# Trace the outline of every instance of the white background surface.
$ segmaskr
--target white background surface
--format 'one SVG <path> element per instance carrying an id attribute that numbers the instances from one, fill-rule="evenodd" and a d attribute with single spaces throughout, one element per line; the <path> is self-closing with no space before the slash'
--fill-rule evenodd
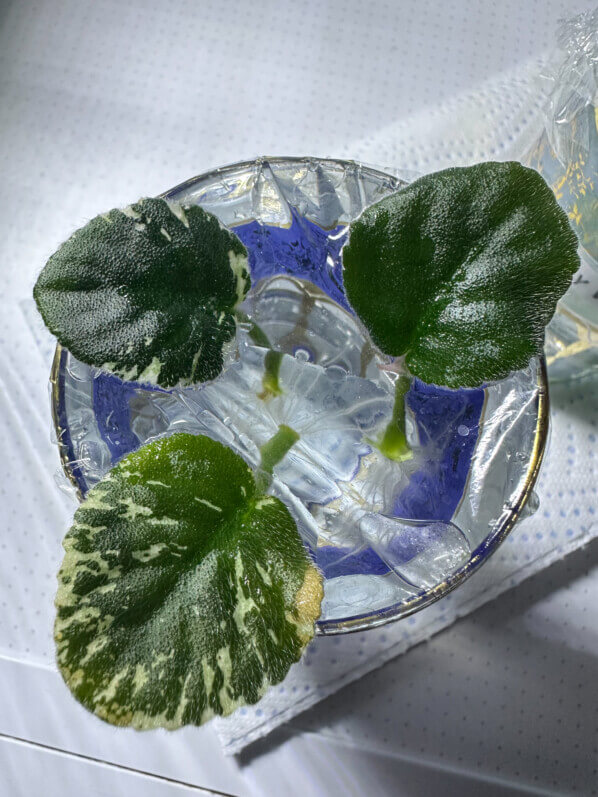
<path id="1" fill-rule="evenodd" d="M 380 152 L 381 130 L 408 129 L 410 117 L 433 124 L 434 110 L 505 72 L 528 69 L 551 45 L 557 17 L 593 6 L 583 2 L 390 2 L 120 2 L 0 1 L 0 208 L 2 212 L 0 302 L 11 305 L 28 296 L 39 268 L 61 240 L 95 213 L 162 190 L 212 166 L 266 153 L 365 157 Z M 224 759 L 211 727 L 145 735 L 113 729 L 93 719 L 66 696 L 59 676 L 47 663 L 22 654 L 0 656 L 0 795 L 155 794 L 197 793 L 196 786 L 234 794 L 277 794 L 283 779 L 289 794 L 502 794 L 518 792 L 591 794 L 596 792 L 598 636 L 594 611 L 598 597 L 598 546 L 594 542 L 433 639 L 341 691 L 236 759 Z M 31 528 L 35 501 L 52 519 L 68 515 L 69 503 L 50 489 L 35 495 L 35 485 L 57 464 L 36 399 L 27 411 L 37 416 L 28 440 L 36 454 L 11 487 L 11 500 L 22 490 L 22 510 L 0 492 L 3 529 L 0 545 L 29 547 L 31 556 L 59 556 L 59 539 L 48 539 L 45 551 Z M 23 643 L 21 627 L 46 635 L 54 583 L 47 583 L 48 604 L 38 608 L 19 600 L 23 616 L 6 615 L 11 603 L 0 587 L 1 618 Z M 387 146 L 388 165 L 424 170 L 439 159 L 411 142 L 400 150 L 410 163 L 391 162 L 398 152 Z M 19 441 L 13 393 L 0 399 L 4 451 Z M 4 333 L 0 347 L 14 356 L 14 341 Z"/>

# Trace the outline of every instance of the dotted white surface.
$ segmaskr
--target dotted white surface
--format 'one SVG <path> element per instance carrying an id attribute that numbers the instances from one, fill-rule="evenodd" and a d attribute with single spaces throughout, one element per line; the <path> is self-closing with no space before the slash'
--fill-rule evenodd
<path id="1" fill-rule="evenodd" d="M 424 755 L 462 767 L 467 760 L 474 771 L 551 790 L 563 789 L 573 793 L 595 793 L 598 782 L 598 699 L 592 685 L 595 679 L 598 643 L 592 599 L 595 593 L 597 543 L 552 567 L 549 574 L 534 578 L 455 626 L 450 633 L 443 634 L 363 679 L 296 721 L 295 726 L 356 743 L 361 739 L 366 746 L 391 755 L 398 750 L 415 758 Z M 593 553 L 594 568 L 587 557 Z M 560 628 L 566 628 L 566 641 Z"/>
<path id="2" fill-rule="evenodd" d="M 400 3 L 326 2 L 154 1 L 8 0 L 0 5 L 1 184 L 0 385 L 0 509 L 3 521 L 0 554 L 0 657 L 52 668 L 52 602 L 63 534 L 75 505 L 52 482 L 58 458 L 49 437 L 48 362 L 18 303 L 28 297 L 37 272 L 60 241 L 97 212 L 161 191 L 208 168 L 261 154 L 308 154 L 357 158 L 399 169 L 422 171 L 485 157 L 507 157 L 520 145 L 537 112 L 536 77 L 551 47 L 557 18 L 593 7 L 594 2 L 555 0 Z M 434 766 L 444 761 L 460 771 L 551 791 L 591 793 L 595 707 L 596 631 L 590 613 L 598 598 L 598 572 L 588 570 L 597 553 L 595 543 L 566 564 L 557 564 L 438 637 L 338 693 L 295 722 L 324 739 Z M 596 384 L 554 390 L 555 420 L 551 452 L 539 485 L 541 511 L 519 527 L 490 563 L 447 601 L 403 623 L 361 637 L 318 641 L 283 690 L 221 732 L 234 750 L 369 669 L 413 645 L 593 536 L 596 507 Z M 284 752 L 274 747 L 248 764 L 247 774 L 256 793 L 267 793 L 265 770 L 287 765 Z"/>
<path id="3" fill-rule="evenodd" d="M 266 773 L 274 780 L 300 756 L 299 739 L 308 740 L 311 754 L 321 754 L 332 768 L 353 757 L 356 782 L 362 793 L 395 794 L 407 783 L 405 794 L 488 795 L 526 794 L 557 795 L 590 795 L 598 793 L 598 699 L 595 686 L 598 651 L 595 610 L 598 593 L 598 540 L 573 553 L 430 640 L 339 691 L 247 751 L 244 760 L 256 784 L 256 794 Z M 310 779 L 311 793 L 332 793 L 322 765 Z M 427 778 L 409 782 L 420 769 L 427 771 Z M 369 778 L 360 772 L 370 762 Z M 344 761 L 339 760 L 343 749 L 348 750 Z"/>

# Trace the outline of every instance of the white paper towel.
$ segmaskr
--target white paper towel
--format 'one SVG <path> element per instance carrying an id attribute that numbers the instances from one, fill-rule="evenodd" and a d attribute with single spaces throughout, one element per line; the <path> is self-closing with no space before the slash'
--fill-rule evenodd
<path id="1" fill-rule="evenodd" d="M 542 78 L 550 57 L 546 52 L 496 76 L 475 89 L 460 94 L 441 104 L 426 108 L 407 118 L 401 118 L 350 144 L 341 152 L 344 156 L 392 169 L 401 165 L 422 174 L 453 166 L 467 165 L 478 161 L 519 159 L 537 139 L 543 122 L 543 107 L 550 84 Z"/>

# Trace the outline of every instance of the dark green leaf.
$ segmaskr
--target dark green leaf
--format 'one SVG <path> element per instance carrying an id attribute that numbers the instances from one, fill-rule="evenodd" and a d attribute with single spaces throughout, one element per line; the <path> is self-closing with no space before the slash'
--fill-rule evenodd
<path id="1" fill-rule="evenodd" d="M 49 260 L 39 277 L 34 289 L 34 296 L 45 323 L 58 340 L 82 362 L 111 371 L 124 379 L 158 384 L 164 387 L 208 380 L 217 376 L 222 369 L 222 346 L 233 337 L 235 328 L 234 308 L 244 297 L 250 285 L 245 248 L 235 235 L 222 227 L 216 218 L 195 205 L 175 206 L 161 199 L 143 199 L 129 209 L 111 211 L 94 219 L 71 236 Z"/>
<path id="2" fill-rule="evenodd" d="M 178 434 L 153 442 L 123 459 L 91 492 L 76 513 L 73 525 L 64 542 L 66 553 L 60 572 L 55 630 L 58 665 L 69 688 L 82 704 L 106 721 L 141 729 L 202 723 L 214 715 L 227 715 L 238 706 L 258 701 L 270 684 L 279 683 L 313 636 L 323 593 L 320 575 L 310 561 L 290 513 L 277 498 L 258 493 L 252 471 L 241 458 L 225 446 L 206 437 Z"/>
<path id="3" fill-rule="evenodd" d="M 370 207 L 351 225 L 349 243 L 343 248 L 344 282 L 350 303 L 366 325 L 375 343 L 388 355 L 405 357 L 410 372 L 424 381 L 455 388 L 503 378 L 513 370 L 526 367 L 531 357 L 543 351 L 544 329 L 579 265 L 576 239 L 563 212 L 541 176 L 517 163 L 489 163 L 463 168 L 453 168 L 426 176 Z"/>

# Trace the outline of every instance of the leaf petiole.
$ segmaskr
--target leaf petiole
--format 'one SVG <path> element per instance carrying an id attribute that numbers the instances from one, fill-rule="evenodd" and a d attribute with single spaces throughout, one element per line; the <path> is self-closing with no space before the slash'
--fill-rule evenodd
<path id="1" fill-rule="evenodd" d="M 262 380 L 263 390 L 258 394 L 258 398 L 266 400 L 274 396 L 282 395 L 282 389 L 279 382 L 279 372 L 283 356 L 282 352 L 271 349 L 269 349 L 265 356 L 264 363 L 264 374 Z"/>
<path id="2" fill-rule="evenodd" d="M 289 426 L 281 424 L 275 435 L 262 446 L 260 450 L 261 456 L 261 462 L 260 471 L 256 476 L 257 489 L 265 492 L 271 481 L 273 469 L 283 458 L 290 449 L 300 438 L 299 434 Z"/>
<path id="3" fill-rule="evenodd" d="M 248 333 L 250 338 L 257 346 L 265 348 L 271 348 L 271 344 L 269 338 L 260 326 L 256 323 L 245 313 L 237 308 L 235 315 L 238 322 L 249 326 Z"/>
<path id="4" fill-rule="evenodd" d="M 387 426 L 383 435 L 377 446 L 383 455 L 394 461 L 402 461 L 412 458 L 413 454 L 406 437 L 405 422 L 405 396 L 411 386 L 411 378 L 401 373 L 397 379 L 395 386 L 395 395 L 391 421 Z"/>
<path id="5" fill-rule="evenodd" d="M 249 325 L 249 329 L 248 333 L 250 338 L 257 346 L 268 349 L 264 361 L 264 373 L 262 381 L 262 390 L 257 396 L 262 400 L 267 400 L 271 397 L 281 395 L 283 392 L 279 382 L 279 371 L 283 356 L 282 352 L 274 350 L 267 335 L 262 328 L 241 311 L 236 311 L 237 319 L 242 322 Z"/>

